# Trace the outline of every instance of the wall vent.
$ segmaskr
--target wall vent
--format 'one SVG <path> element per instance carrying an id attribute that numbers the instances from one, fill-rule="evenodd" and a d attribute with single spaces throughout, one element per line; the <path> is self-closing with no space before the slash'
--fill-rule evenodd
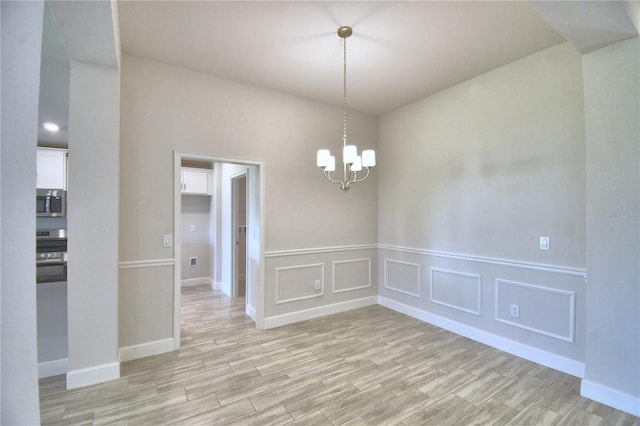
<path id="1" fill-rule="evenodd" d="M 197 256 L 192 256 L 194 257 L 189 257 L 189 266 L 194 267 L 192 266 L 197 266 Z"/>

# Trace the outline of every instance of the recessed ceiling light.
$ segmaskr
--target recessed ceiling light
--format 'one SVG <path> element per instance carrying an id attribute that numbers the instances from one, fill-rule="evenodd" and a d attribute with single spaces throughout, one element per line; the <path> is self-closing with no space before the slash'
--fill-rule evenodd
<path id="1" fill-rule="evenodd" d="M 60 128 L 61 127 L 57 124 L 52 122 L 44 122 L 43 125 L 43 127 L 47 130 L 51 132 L 58 132 Z"/>

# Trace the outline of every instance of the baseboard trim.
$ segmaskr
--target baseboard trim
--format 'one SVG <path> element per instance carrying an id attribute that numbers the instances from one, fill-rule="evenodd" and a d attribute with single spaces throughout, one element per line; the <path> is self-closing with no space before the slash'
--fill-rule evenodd
<path id="1" fill-rule="evenodd" d="M 212 279 L 211 283 L 212 289 L 215 290 L 221 290 L 222 288 L 222 284 L 221 282 L 213 281 Z"/>
<path id="2" fill-rule="evenodd" d="M 246 307 L 246 313 L 255 323 L 256 319 L 256 309 L 251 306 L 247 304 Z"/>
<path id="3" fill-rule="evenodd" d="M 198 277 L 200 278 L 195 278 L 185 279 L 181 280 L 181 287 L 185 287 L 201 285 L 207 285 L 211 286 L 212 282 L 211 278 L 207 277 Z"/>
<path id="4" fill-rule="evenodd" d="M 132 360 L 160 354 L 172 351 L 176 349 L 174 339 L 172 338 L 168 338 L 166 339 L 158 340 L 130 346 L 120 348 L 119 355 L 120 362 L 128 361 Z"/>
<path id="5" fill-rule="evenodd" d="M 264 318 L 264 328 L 268 329 L 282 326 L 307 320 L 325 316 L 350 310 L 377 304 L 377 296 L 369 296 L 371 297 L 362 298 L 308 309 L 285 314 L 268 317 Z"/>
<path id="6" fill-rule="evenodd" d="M 65 374 L 68 372 L 68 358 L 62 358 L 62 359 L 40 362 L 38 365 L 39 379 L 43 378 L 55 376 Z"/>
<path id="7" fill-rule="evenodd" d="M 581 383 L 580 395 L 584 397 L 625 412 L 637 417 L 640 417 L 640 397 L 633 396 L 588 380 L 583 379 Z"/>
<path id="8" fill-rule="evenodd" d="M 508 353 L 580 378 L 584 377 L 585 367 L 584 363 L 542 350 L 463 324 L 381 296 L 378 296 L 378 304 L 417 319 L 479 342 Z"/>
<path id="9" fill-rule="evenodd" d="M 117 379 L 120 377 L 120 362 L 114 362 L 93 367 L 69 371 L 66 376 L 66 381 L 67 389 L 73 389 L 101 383 Z"/>

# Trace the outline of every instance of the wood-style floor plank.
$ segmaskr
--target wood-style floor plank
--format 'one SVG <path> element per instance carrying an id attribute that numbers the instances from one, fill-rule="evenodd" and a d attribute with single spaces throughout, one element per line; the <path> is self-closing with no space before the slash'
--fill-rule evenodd
<path id="1" fill-rule="evenodd" d="M 121 363 L 121 379 L 80 389 L 66 390 L 64 375 L 40 380 L 41 422 L 47 425 L 327 425 L 613 425 L 640 425 L 640 419 L 579 396 L 579 379 L 510 355 L 379 306 L 373 306 L 265 331 L 258 330 L 246 315 L 244 298 L 230 299 L 205 285 L 182 289 L 181 327 L 181 348 L 174 352 Z"/>

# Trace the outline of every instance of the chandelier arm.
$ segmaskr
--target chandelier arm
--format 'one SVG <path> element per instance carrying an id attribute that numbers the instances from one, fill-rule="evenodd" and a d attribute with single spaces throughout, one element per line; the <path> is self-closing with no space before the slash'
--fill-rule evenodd
<path id="1" fill-rule="evenodd" d="M 323 174 L 326 179 L 333 184 L 340 184 L 341 186 L 344 185 L 344 182 L 339 180 L 333 179 L 330 174 L 332 172 L 323 171 Z"/>
<path id="2" fill-rule="evenodd" d="M 363 177 L 359 179 L 357 179 L 357 173 L 354 173 L 354 179 L 349 181 L 348 183 L 355 183 L 363 181 L 368 178 L 370 171 L 370 167 L 366 167 L 366 175 Z"/>

